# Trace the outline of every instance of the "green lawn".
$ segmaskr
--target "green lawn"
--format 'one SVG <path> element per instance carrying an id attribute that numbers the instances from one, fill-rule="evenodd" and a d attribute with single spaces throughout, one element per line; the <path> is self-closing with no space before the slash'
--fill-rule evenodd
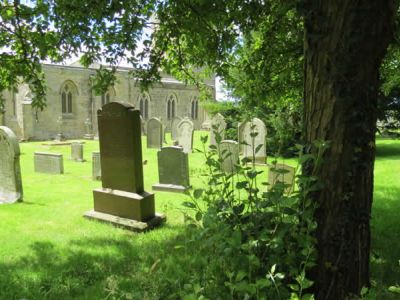
<path id="1" fill-rule="evenodd" d="M 179 290 L 185 289 L 183 278 L 190 278 L 190 272 L 197 271 L 187 269 L 187 263 L 195 253 L 181 246 L 184 241 L 181 237 L 185 229 L 181 203 L 187 199 L 185 195 L 163 192 L 156 192 L 156 210 L 167 214 L 167 223 L 162 227 L 144 234 L 134 233 L 108 225 L 85 219 L 81 215 L 93 207 L 92 190 L 102 184 L 98 181 L 91 181 L 91 152 L 98 150 L 98 141 L 85 141 L 85 163 L 79 163 L 70 161 L 70 146 L 44 146 L 39 142 L 21 144 L 21 165 L 24 190 L 24 203 L 0 206 L 0 299 L 155 299 L 178 298 Z M 400 141 L 380 140 L 378 144 L 378 154 L 375 173 L 375 196 L 372 221 L 373 231 L 373 254 L 372 264 L 373 278 L 381 292 L 387 290 L 387 286 L 400 284 L 400 230 Z M 38 174 L 33 172 L 33 151 L 63 153 L 65 174 L 61 175 Z M 151 185 L 158 182 L 156 149 L 147 149 L 143 139 L 143 156 L 148 162 L 144 167 L 145 188 L 151 192 Z M 200 174 L 205 167 L 202 153 L 192 153 L 190 157 L 191 184 L 195 187 L 203 186 L 203 180 Z M 200 148 L 200 135 L 206 133 L 196 132 L 195 147 Z M 287 160 L 292 164 L 296 160 Z"/>

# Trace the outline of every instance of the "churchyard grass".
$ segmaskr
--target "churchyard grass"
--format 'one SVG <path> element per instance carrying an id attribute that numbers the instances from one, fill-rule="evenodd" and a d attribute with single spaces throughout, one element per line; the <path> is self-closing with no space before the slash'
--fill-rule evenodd
<path id="1" fill-rule="evenodd" d="M 143 234 L 134 233 L 82 218 L 83 213 L 93 208 L 93 189 L 101 186 L 101 181 L 91 181 L 91 153 L 98 150 L 98 141 L 84 141 L 84 163 L 70 161 L 70 146 L 43 146 L 41 142 L 21 143 L 21 165 L 24 190 L 24 203 L 0 206 L 0 299 L 154 299 L 179 298 L 180 291 L 201 288 L 186 285 L 193 273 L 203 271 L 196 268 L 196 249 L 185 248 L 185 228 L 182 211 L 182 204 L 188 197 L 179 193 L 156 192 L 156 211 L 166 213 L 168 221 L 164 226 Z M 375 189 L 372 222 L 372 277 L 377 287 L 378 299 L 398 299 L 399 294 L 389 293 L 387 288 L 400 283 L 400 217 L 400 140 L 379 140 L 375 172 Z M 33 173 L 33 151 L 60 153 L 64 155 L 64 175 L 56 175 Z M 158 182 L 157 159 L 157 149 L 146 149 L 146 139 L 143 138 L 143 159 L 147 161 L 144 167 L 145 190 L 151 191 L 151 185 Z M 191 186 L 200 187 L 204 184 L 200 173 L 206 168 L 202 153 L 191 153 L 189 157 Z M 195 132 L 194 148 L 201 148 L 200 137 L 205 132 Z M 295 158 L 278 162 L 296 165 Z M 169 134 L 166 140 L 171 144 Z"/>

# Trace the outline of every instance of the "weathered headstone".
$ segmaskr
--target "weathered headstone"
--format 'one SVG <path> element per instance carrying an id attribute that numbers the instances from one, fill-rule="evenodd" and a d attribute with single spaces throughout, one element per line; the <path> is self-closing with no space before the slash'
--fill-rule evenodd
<path id="1" fill-rule="evenodd" d="M 169 147 L 163 147 L 158 153 L 158 163 L 159 179 L 159 183 L 152 185 L 153 190 L 167 191 L 174 192 L 184 192 L 190 187 L 189 180 L 188 154 L 183 152 L 182 147 L 173 146 Z"/>
<path id="2" fill-rule="evenodd" d="M 295 168 L 284 164 L 274 164 L 269 167 L 268 181 L 269 185 L 269 189 L 277 183 L 279 182 L 283 183 L 288 186 L 285 187 L 285 192 L 291 192 L 294 190 Z"/>
<path id="3" fill-rule="evenodd" d="M 218 113 L 212 118 L 211 122 L 210 137 L 210 145 L 216 145 L 215 134 L 217 131 L 221 137 L 221 140 L 224 140 L 226 125 L 226 123 L 224 117 L 219 113 Z"/>
<path id="4" fill-rule="evenodd" d="M 254 118 L 250 121 L 245 123 L 243 131 L 243 140 L 248 144 L 243 146 L 243 156 L 249 158 L 252 162 L 254 157 L 256 163 L 265 164 L 266 156 L 266 143 L 265 139 L 266 135 L 266 127 L 263 121 L 257 118 Z"/>
<path id="5" fill-rule="evenodd" d="M 151 118 L 147 123 L 147 148 L 158 148 L 158 149 L 162 147 L 163 137 L 163 126 L 161 122 L 158 118 Z"/>
<path id="6" fill-rule="evenodd" d="M 84 123 L 85 125 L 85 132 L 84 139 L 91 140 L 95 139 L 94 138 L 92 122 L 90 118 L 87 118 Z"/>
<path id="7" fill-rule="evenodd" d="M 94 200 L 94 210 L 86 213 L 86 217 L 93 218 L 125 227 L 132 230 L 140 231 L 148 229 L 161 223 L 166 217 L 155 213 L 155 207 L 154 194 L 144 191 L 142 156 L 141 141 L 141 135 L 140 112 L 128 103 L 111 102 L 103 106 L 98 112 L 98 117 L 100 152 L 102 179 L 102 188 L 95 189 L 93 192 Z"/>
<path id="8" fill-rule="evenodd" d="M 62 115 L 61 117 L 60 115 L 57 119 L 57 126 L 58 132 L 55 138 L 56 141 L 61 141 L 65 140 L 65 138 L 63 134 L 63 123 L 64 123 Z"/>
<path id="9" fill-rule="evenodd" d="M 100 152 L 92 152 L 92 179 L 95 180 L 101 180 L 101 165 Z"/>
<path id="10" fill-rule="evenodd" d="M 5 203 L 13 203 L 18 201 L 22 201 L 23 193 L 21 175 L 19 157 L 20 159 L 20 150 L 17 138 L 13 131 L 7 127 L 3 126 L 0 126 L 0 204 Z"/>
<path id="11" fill-rule="evenodd" d="M 193 139 L 194 125 L 192 121 L 188 118 L 185 118 L 179 123 L 178 128 L 178 144 L 183 148 L 183 152 L 187 153 L 191 153 L 192 152 L 193 144 Z"/>
<path id="12" fill-rule="evenodd" d="M 236 166 L 239 162 L 239 146 L 237 142 L 232 140 L 225 140 L 220 143 L 219 151 L 221 156 L 222 162 L 222 170 L 227 173 L 234 173 L 236 169 Z"/>
<path id="13" fill-rule="evenodd" d="M 174 117 L 171 123 L 171 137 L 172 141 L 176 141 L 178 138 L 178 125 L 182 120 L 182 118 L 177 116 L 175 117 Z"/>
<path id="14" fill-rule="evenodd" d="M 71 159 L 78 162 L 82 162 L 84 161 L 83 154 L 83 147 L 84 147 L 82 143 L 77 142 L 73 142 L 72 144 L 71 142 Z"/>
<path id="15" fill-rule="evenodd" d="M 40 173 L 59 174 L 63 174 L 64 172 L 63 161 L 63 156 L 62 154 L 50 153 L 39 152 L 35 152 L 34 155 L 34 171 Z"/>

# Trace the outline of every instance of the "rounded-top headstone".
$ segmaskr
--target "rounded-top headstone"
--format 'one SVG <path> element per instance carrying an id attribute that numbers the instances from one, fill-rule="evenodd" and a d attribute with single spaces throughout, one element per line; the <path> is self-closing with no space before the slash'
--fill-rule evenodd
<path id="1" fill-rule="evenodd" d="M 0 126 L 0 203 L 13 203 L 18 201 L 22 201 L 23 193 L 21 175 L 19 159 L 20 155 L 20 150 L 18 141 L 16 136 L 10 128 L 4 126 Z"/>
<path id="2" fill-rule="evenodd" d="M 183 151 L 186 153 L 190 153 L 192 151 L 193 145 L 193 139 L 194 125 L 192 121 L 188 118 L 184 118 L 179 124 L 178 127 L 178 144 L 183 147 Z"/>
<path id="3" fill-rule="evenodd" d="M 215 133 L 218 132 L 221 137 L 221 140 L 224 140 L 226 126 L 226 122 L 223 116 L 219 113 L 218 113 L 212 118 L 211 122 L 210 137 L 210 145 L 216 145 Z"/>
<path id="4" fill-rule="evenodd" d="M 147 123 L 147 148 L 161 148 L 163 143 L 163 126 L 160 120 L 160 119 L 153 117 Z"/>

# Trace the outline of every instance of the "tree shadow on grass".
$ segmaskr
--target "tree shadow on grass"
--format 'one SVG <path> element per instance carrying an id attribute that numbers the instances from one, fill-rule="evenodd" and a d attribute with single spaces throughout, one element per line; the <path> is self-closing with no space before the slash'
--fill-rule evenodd
<path id="1" fill-rule="evenodd" d="M 179 276 L 187 276 L 185 272 L 186 259 L 193 256 L 194 250 L 185 255 L 188 250 L 176 250 L 176 245 L 185 233 L 186 229 L 180 227 L 170 240 L 154 239 L 146 239 L 139 235 L 134 235 L 105 238 L 84 238 L 76 240 L 71 240 L 67 246 L 60 246 L 50 240 L 36 241 L 30 245 L 30 254 L 10 262 L 0 262 L 0 299 L 103 299 L 110 296 L 116 299 L 151 299 L 164 298 L 179 288 Z"/>
<path id="2" fill-rule="evenodd" d="M 371 261 L 372 279 L 377 281 L 377 287 L 383 287 L 387 292 L 387 287 L 391 285 L 400 284 L 400 267 L 399 263 L 400 257 L 400 205 L 400 188 L 396 188 L 380 186 L 375 188 L 379 191 L 375 194 L 372 212 L 372 219 L 371 223 L 372 229 L 372 242 Z M 380 299 L 399 299 L 399 294 L 384 294 Z"/>
<path id="3" fill-rule="evenodd" d="M 376 150 L 376 155 L 377 159 L 380 159 L 389 158 L 392 160 L 400 160 L 400 143 L 396 142 L 398 143 L 388 144 L 378 144 Z"/>

